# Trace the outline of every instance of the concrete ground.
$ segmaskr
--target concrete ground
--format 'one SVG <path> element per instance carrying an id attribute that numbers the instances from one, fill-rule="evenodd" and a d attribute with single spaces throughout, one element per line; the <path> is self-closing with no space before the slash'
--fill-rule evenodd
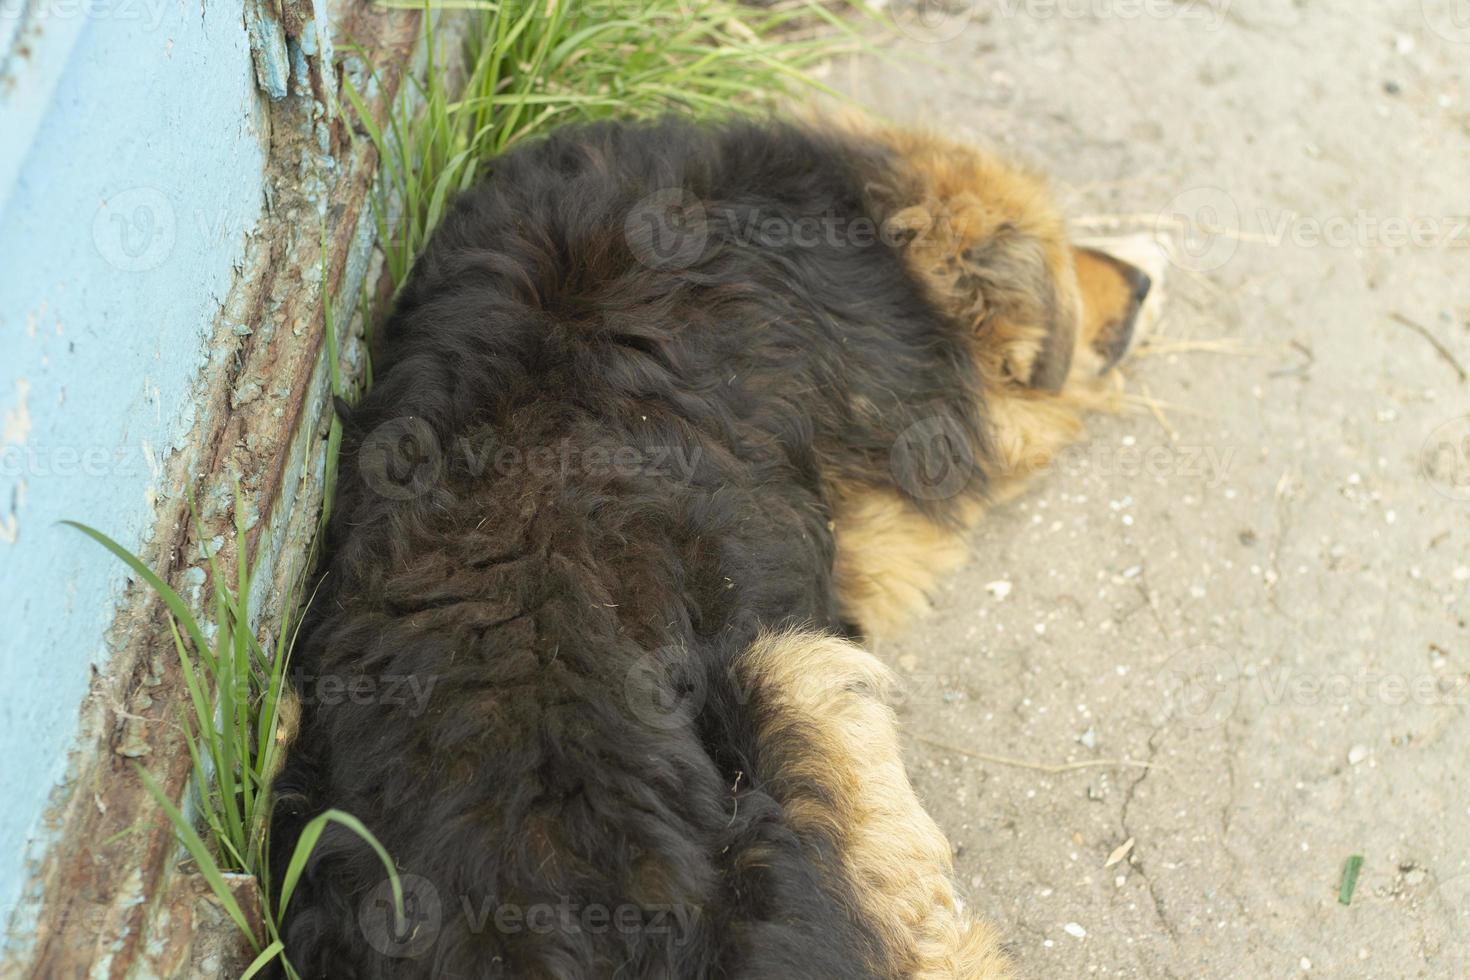
<path id="1" fill-rule="evenodd" d="M 908 681 L 902 714 L 915 783 L 955 845 L 968 900 L 1005 933 L 1025 977 L 1470 977 L 1470 430 L 1470 21 L 1464 3 L 1152 2 L 1148 0 L 959 0 L 916 21 L 887 48 L 904 63 L 867 58 L 835 67 L 828 79 L 891 119 L 936 125 L 1049 170 L 1071 214 L 1161 216 L 1185 233 L 1156 341 L 1129 365 L 1130 390 L 1164 406 L 1094 421 L 1091 437 L 1024 498 L 993 513 L 976 536 L 975 558 L 909 636 L 877 647 Z M 977 753 L 1042 765 L 1127 760 L 1054 773 L 975 757 Z M 1346 861 L 1363 856 L 1350 906 L 1337 900 Z"/>

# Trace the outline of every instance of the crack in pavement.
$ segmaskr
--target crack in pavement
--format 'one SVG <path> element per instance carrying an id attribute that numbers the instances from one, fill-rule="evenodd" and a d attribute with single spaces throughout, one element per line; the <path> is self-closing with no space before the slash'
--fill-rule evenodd
<path id="1" fill-rule="evenodd" d="M 1137 789 L 1153 773 L 1152 765 L 1159 751 L 1157 741 L 1164 729 L 1159 726 L 1150 735 L 1148 741 L 1148 753 L 1146 761 L 1150 765 L 1127 787 L 1120 813 L 1120 827 L 1124 839 L 1138 838 L 1129 825 L 1129 814 Z M 1148 871 L 1140 854 L 1140 848 L 1135 847 L 1130 864 L 1143 879 L 1150 895 L 1157 919 L 1177 945 L 1180 933 L 1171 919 L 1165 903 Z"/>

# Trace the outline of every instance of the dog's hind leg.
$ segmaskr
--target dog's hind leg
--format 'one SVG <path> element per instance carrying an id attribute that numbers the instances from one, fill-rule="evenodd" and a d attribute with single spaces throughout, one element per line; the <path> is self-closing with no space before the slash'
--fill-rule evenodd
<path id="1" fill-rule="evenodd" d="M 917 799 L 903 766 L 894 713 L 884 700 L 895 681 L 878 659 L 849 641 L 817 632 L 764 633 L 734 664 L 735 680 L 750 692 L 755 730 L 755 775 L 778 801 L 792 830 L 804 840 L 828 843 L 832 851 L 814 845 L 813 860 L 839 865 L 831 871 L 845 879 L 865 921 L 892 962 L 874 965 L 877 975 L 928 980 L 1003 980 L 1012 972 L 993 932 L 964 911 L 953 889 L 950 845 Z"/>

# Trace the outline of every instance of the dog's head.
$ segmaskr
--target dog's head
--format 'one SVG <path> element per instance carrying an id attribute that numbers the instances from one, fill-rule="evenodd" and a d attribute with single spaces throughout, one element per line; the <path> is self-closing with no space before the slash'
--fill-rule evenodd
<path id="1" fill-rule="evenodd" d="M 1123 259 L 1074 244 L 1044 179 L 970 148 L 931 135 L 888 132 L 883 138 L 893 154 L 896 176 L 882 185 L 889 194 L 878 203 L 909 267 L 941 310 L 961 323 L 971 336 L 986 415 L 1001 459 L 1000 490 L 1010 477 L 1022 477 L 1048 464 L 1055 452 L 1077 435 L 1083 410 L 1105 404 L 1104 376 L 1130 349 L 1151 284 L 1149 275 Z"/>

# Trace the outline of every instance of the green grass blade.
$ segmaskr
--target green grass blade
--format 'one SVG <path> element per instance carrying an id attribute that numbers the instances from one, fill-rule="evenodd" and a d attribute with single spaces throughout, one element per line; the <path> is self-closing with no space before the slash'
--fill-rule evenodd
<path id="1" fill-rule="evenodd" d="M 174 618 L 170 616 L 169 625 L 179 659 L 181 672 L 194 710 L 194 717 L 198 730 L 202 732 L 213 729 L 213 715 L 207 693 L 204 689 L 178 631 Z"/>
<path id="2" fill-rule="evenodd" d="M 284 952 L 284 945 L 280 940 L 276 940 L 262 950 L 259 954 L 241 974 L 239 980 L 250 980 L 269 964 L 273 960 Z"/>
<path id="3" fill-rule="evenodd" d="M 1344 906 L 1350 905 L 1356 886 L 1364 858 L 1360 855 L 1352 855 L 1345 864 L 1340 885 L 1338 900 Z"/>
<path id="4" fill-rule="evenodd" d="M 381 128 L 367 108 L 364 100 L 349 77 L 344 74 L 341 78 L 341 86 L 357 117 L 357 122 L 364 129 L 378 151 L 381 166 L 391 166 L 390 162 L 383 158 L 383 151 L 386 146 Z"/>
<path id="5" fill-rule="evenodd" d="M 228 839 L 236 849 L 243 849 L 244 837 L 243 822 L 239 807 L 238 760 L 231 731 L 235 710 L 235 689 L 232 667 L 228 664 L 233 655 L 233 629 L 227 603 L 221 592 L 216 593 L 216 614 L 218 626 L 216 653 L 216 663 L 220 665 L 214 679 L 219 706 L 220 725 L 211 724 L 211 738 L 216 749 L 214 761 L 216 777 L 220 792 L 220 811 L 228 833 Z"/>
<path id="6" fill-rule="evenodd" d="M 396 915 L 401 920 L 403 913 L 402 886 L 395 867 L 386 849 L 360 820 L 343 811 L 330 808 L 311 820 L 304 829 L 296 845 L 281 884 L 278 915 L 283 917 L 309 856 L 328 823 L 336 822 L 354 832 L 375 850 L 388 873 L 394 897 Z"/>
<path id="7" fill-rule="evenodd" d="M 259 949 L 259 942 L 209 850 L 191 824 L 171 801 L 148 772 L 139 765 L 137 770 L 148 791 L 167 815 L 179 839 L 196 863 L 201 874 L 228 915 L 248 938 L 253 948 Z"/>

